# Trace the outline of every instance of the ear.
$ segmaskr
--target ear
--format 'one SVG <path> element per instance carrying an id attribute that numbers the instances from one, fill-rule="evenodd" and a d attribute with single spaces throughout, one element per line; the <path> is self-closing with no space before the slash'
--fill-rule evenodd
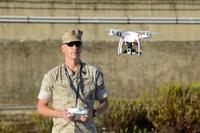
<path id="1" fill-rule="evenodd" d="M 63 43 L 61 46 L 61 50 L 64 54 L 65 45 Z"/>

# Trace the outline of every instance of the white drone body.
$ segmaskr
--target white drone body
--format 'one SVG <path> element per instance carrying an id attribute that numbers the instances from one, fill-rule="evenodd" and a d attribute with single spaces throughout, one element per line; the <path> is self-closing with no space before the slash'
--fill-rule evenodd
<path id="1" fill-rule="evenodd" d="M 120 37 L 119 43 L 118 46 L 118 54 L 126 53 L 130 55 L 138 55 L 138 56 L 142 54 L 141 45 L 141 44 L 140 40 L 143 39 L 147 39 L 152 37 L 152 33 L 149 31 L 136 31 L 138 32 L 130 31 L 124 31 L 117 29 L 110 29 L 109 35 L 112 36 L 116 36 Z M 123 48 L 125 49 L 123 52 Z M 124 48 L 125 47 L 127 48 Z M 136 48 L 133 48 L 134 47 Z"/>
<path id="2" fill-rule="evenodd" d="M 75 120 L 80 120 L 80 116 L 83 115 L 88 114 L 88 109 L 84 108 L 74 107 L 67 109 L 67 112 L 73 115 Z"/>
<path id="3" fill-rule="evenodd" d="M 88 110 L 84 108 L 79 108 L 73 107 L 75 108 L 69 108 L 67 111 L 72 114 L 75 115 L 83 115 L 88 113 Z"/>

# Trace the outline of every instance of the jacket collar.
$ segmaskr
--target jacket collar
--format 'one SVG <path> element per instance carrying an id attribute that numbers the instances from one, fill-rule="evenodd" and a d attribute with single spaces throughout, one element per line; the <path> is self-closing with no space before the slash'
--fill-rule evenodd
<path id="1" fill-rule="evenodd" d="M 66 76 L 66 74 L 69 74 L 70 77 L 76 76 L 74 77 L 78 77 L 81 75 L 78 74 L 79 72 L 76 72 L 74 76 L 74 72 L 68 68 L 64 63 L 62 66 L 63 71 L 62 69 L 62 76 Z M 81 67 L 79 69 L 80 72 L 80 69 L 82 69 L 81 72 L 82 77 L 85 78 L 89 78 L 90 77 L 89 72 L 86 65 L 88 65 L 86 63 L 82 62 L 81 63 Z"/>

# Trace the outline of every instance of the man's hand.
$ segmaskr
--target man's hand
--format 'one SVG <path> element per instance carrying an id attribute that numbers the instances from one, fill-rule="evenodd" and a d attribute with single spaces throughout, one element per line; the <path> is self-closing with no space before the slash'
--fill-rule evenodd
<path id="1" fill-rule="evenodd" d="M 74 115 L 66 111 L 62 111 L 62 118 L 67 121 L 69 120 L 73 121 L 75 117 Z"/>
<path id="2" fill-rule="evenodd" d="M 89 118 L 89 117 L 86 113 L 85 115 L 81 115 L 80 118 L 80 120 L 84 122 L 88 120 Z"/>
<path id="3" fill-rule="evenodd" d="M 67 108 L 66 110 L 62 112 L 62 118 L 66 120 L 71 120 L 72 122 L 75 118 L 75 116 L 67 111 Z"/>
<path id="4" fill-rule="evenodd" d="M 93 115 L 93 111 L 91 111 L 87 114 L 85 114 L 80 116 L 80 120 L 84 122 L 87 121 L 93 117 L 95 117 Z"/>

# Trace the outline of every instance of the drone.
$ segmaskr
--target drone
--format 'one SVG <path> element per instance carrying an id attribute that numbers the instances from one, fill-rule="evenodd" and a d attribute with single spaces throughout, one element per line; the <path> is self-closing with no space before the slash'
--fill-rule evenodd
<path id="1" fill-rule="evenodd" d="M 136 55 L 140 56 L 142 53 L 141 44 L 140 40 L 143 39 L 145 39 L 152 38 L 152 34 L 156 34 L 157 33 L 153 33 L 149 31 L 125 31 L 118 29 L 110 29 L 109 31 L 109 35 L 112 36 L 116 36 L 120 37 L 119 43 L 118 46 L 118 54 L 121 54 Z"/>

